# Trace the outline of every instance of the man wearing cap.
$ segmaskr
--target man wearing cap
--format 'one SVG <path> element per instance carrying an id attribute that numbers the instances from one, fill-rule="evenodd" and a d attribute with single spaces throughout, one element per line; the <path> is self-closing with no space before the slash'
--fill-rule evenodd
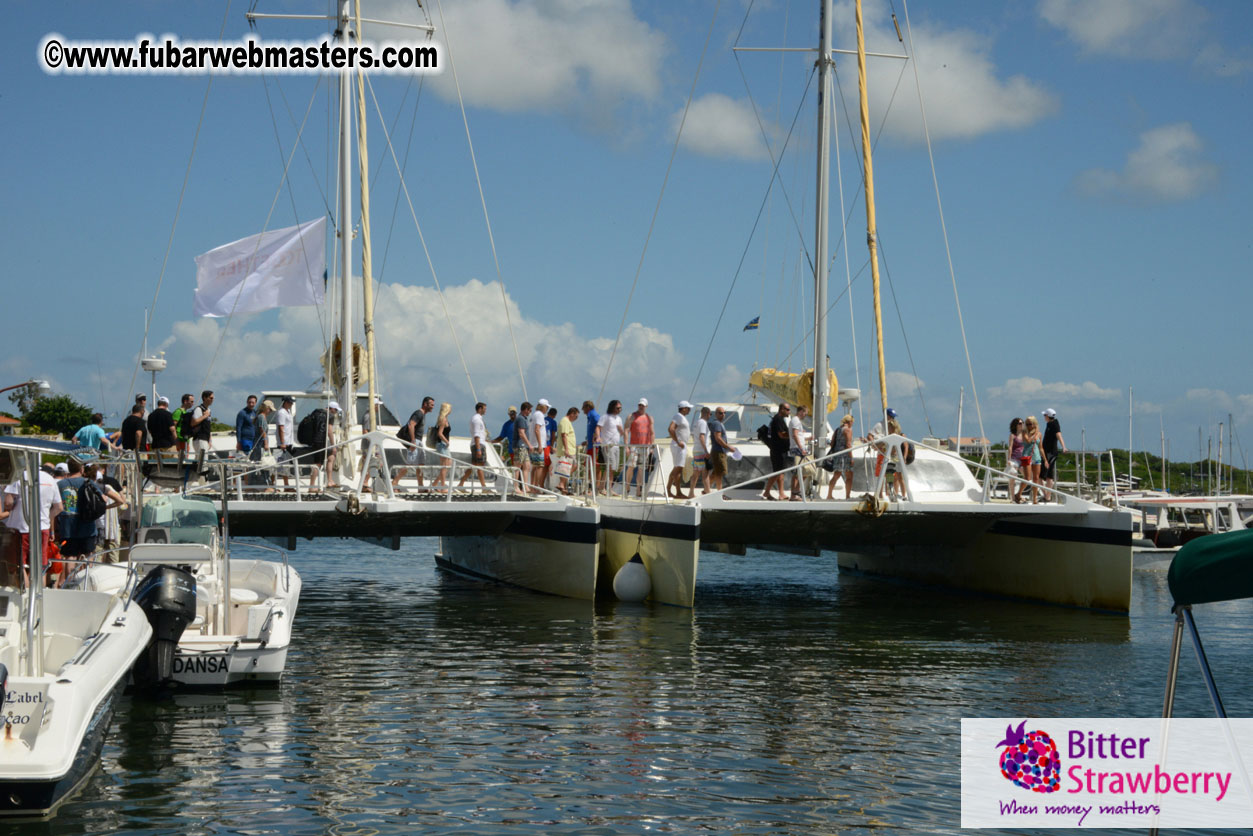
<path id="1" fill-rule="evenodd" d="M 514 426 L 517 416 L 517 408 L 511 405 L 507 410 L 508 418 L 502 425 L 499 435 L 496 438 L 492 439 L 492 443 L 499 443 L 503 442 L 504 448 L 502 457 L 507 464 L 512 460 L 512 450 Z"/>
<path id="2" fill-rule="evenodd" d="M 139 406 L 141 410 L 140 414 L 146 418 L 147 412 L 147 398 L 145 393 L 138 393 L 135 397 L 135 401 L 134 406 Z"/>
<path id="3" fill-rule="evenodd" d="M 151 441 L 151 446 L 160 456 L 173 458 L 177 456 L 174 418 L 169 409 L 169 399 L 162 395 L 157 402 L 157 408 L 148 416 L 147 423 Z"/>
<path id="4" fill-rule="evenodd" d="M 418 487 L 424 487 L 422 467 L 425 463 L 424 449 L 424 432 L 426 415 L 434 409 L 435 401 L 433 396 L 424 396 L 419 408 L 413 412 L 406 423 L 399 430 L 398 437 L 412 445 L 406 445 L 403 456 L 405 464 L 411 467 L 398 467 L 393 469 L 392 487 L 397 487 L 404 472 L 411 468 L 415 471 Z"/>
<path id="5" fill-rule="evenodd" d="M 337 487 L 335 472 L 336 452 L 334 448 L 336 441 L 336 435 L 334 425 L 339 416 L 340 407 L 337 401 L 331 400 L 327 407 L 324 441 L 320 446 L 316 443 L 310 447 L 316 453 L 312 458 L 313 464 L 311 468 L 309 488 L 313 488 L 319 475 L 319 464 L 325 465 L 327 474 L 327 487 Z"/>
<path id="6" fill-rule="evenodd" d="M 26 570 L 31 555 L 32 539 L 22 500 L 28 476 L 24 469 L 4 490 L 2 507 L 5 525 L 10 529 L 10 551 L 5 560 L 10 585 L 17 586 L 16 576 L 20 572 L 24 581 L 28 581 Z M 47 547 L 51 530 L 57 516 L 63 509 L 56 479 L 41 469 L 38 478 L 39 507 L 35 515 L 39 521 L 40 533 L 34 537 L 34 547 L 44 552 Z"/>
<path id="7" fill-rule="evenodd" d="M 589 479 L 591 484 L 595 484 L 597 479 L 597 464 L 603 464 L 603 459 L 599 446 L 599 429 L 598 425 L 601 417 L 599 412 L 595 408 L 595 403 L 591 399 L 583 401 L 582 411 L 586 418 L 586 453 L 588 457 Z"/>
<path id="8" fill-rule="evenodd" d="M 1042 450 L 1045 461 L 1041 474 L 1043 482 L 1047 488 L 1051 489 L 1055 486 L 1057 457 L 1066 451 L 1064 440 L 1062 436 L 1056 410 L 1047 407 L 1042 413 L 1047 420 L 1042 443 Z M 1049 501 L 1056 496 L 1050 492 L 1045 492 L 1044 501 Z"/>
<path id="9" fill-rule="evenodd" d="M 687 417 L 693 407 L 688 401 L 682 400 L 678 404 L 676 413 L 669 424 L 668 431 L 673 466 L 668 478 L 666 489 L 668 497 L 679 499 L 692 498 L 694 494 L 684 497 L 682 490 L 682 475 L 690 449 L 691 437 L 691 428 Z"/>
<path id="10" fill-rule="evenodd" d="M 655 441 L 653 418 L 646 411 L 649 402 L 643 396 L 638 401 L 637 410 L 629 416 L 626 426 L 630 446 L 626 466 L 631 468 L 625 483 L 624 494 L 629 491 L 630 487 L 638 478 L 637 489 L 637 497 L 643 497 L 651 463 L 651 446 Z"/>
<path id="11" fill-rule="evenodd" d="M 530 445 L 531 484 L 537 487 L 544 487 L 547 471 L 545 464 L 545 451 L 548 445 L 547 413 L 550 405 L 546 399 L 541 398 L 527 417 L 527 440 Z"/>

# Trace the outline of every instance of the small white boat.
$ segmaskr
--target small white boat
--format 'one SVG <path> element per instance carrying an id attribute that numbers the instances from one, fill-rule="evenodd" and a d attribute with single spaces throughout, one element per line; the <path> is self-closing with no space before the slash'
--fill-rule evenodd
<path id="1" fill-rule="evenodd" d="M 0 815 L 47 815 L 94 772 L 117 698 L 132 667 L 148 645 L 152 630 L 143 612 L 129 601 L 136 577 L 123 569 L 119 586 L 115 592 L 44 588 L 42 555 L 34 555 L 30 583 L 26 588 L 0 587 L 0 698 L 4 727 L 0 742 Z M 26 439 L 0 439 L 0 450 L 14 451 L 13 459 L 27 459 L 28 484 L 38 484 L 38 460 L 42 451 L 66 455 L 76 451 L 73 445 Z M 23 508 L 35 508 L 34 527 L 38 526 L 38 501 L 23 501 Z"/>
<path id="2" fill-rule="evenodd" d="M 184 567 L 195 579 L 194 617 L 179 636 L 168 675 L 173 684 L 196 687 L 220 687 L 244 683 L 278 682 L 283 673 L 301 587 L 300 575 L 287 564 L 285 553 L 267 546 L 238 544 L 228 548 L 219 532 L 216 508 L 209 500 L 172 495 L 145 497 L 137 543 L 129 549 L 129 562 L 141 575 L 157 566 Z M 123 582 L 124 568 L 116 565 L 92 566 L 82 584 L 90 589 L 115 590 Z M 279 553 L 281 560 L 231 558 L 231 549 L 252 548 Z"/>

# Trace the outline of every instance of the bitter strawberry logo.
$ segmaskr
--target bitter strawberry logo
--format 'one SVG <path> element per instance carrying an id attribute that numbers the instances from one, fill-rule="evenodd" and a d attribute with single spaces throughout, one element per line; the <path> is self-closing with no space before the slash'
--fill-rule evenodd
<path id="1" fill-rule="evenodd" d="M 1002 775 L 1016 785 L 1033 792 L 1050 793 L 1058 791 L 1060 782 L 1060 758 L 1056 744 L 1046 732 L 1039 730 L 1025 732 L 1026 720 L 1015 730 L 1012 725 L 1007 726 L 1005 739 L 996 745 L 1005 747 L 1001 753 L 999 762 Z"/>

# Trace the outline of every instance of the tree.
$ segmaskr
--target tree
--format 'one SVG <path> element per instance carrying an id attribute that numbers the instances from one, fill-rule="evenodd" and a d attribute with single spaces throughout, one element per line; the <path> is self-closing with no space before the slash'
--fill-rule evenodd
<path id="1" fill-rule="evenodd" d="M 45 432 L 56 432 L 67 438 L 71 438 L 77 430 L 90 422 L 92 413 L 89 407 L 79 403 L 67 395 L 39 398 L 23 416 L 23 427 L 36 429 Z"/>
<path id="2" fill-rule="evenodd" d="M 9 393 L 9 400 L 17 406 L 20 414 L 24 416 L 28 412 L 41 400 L 41 391 L 37 382 L 32 381 Z"/>

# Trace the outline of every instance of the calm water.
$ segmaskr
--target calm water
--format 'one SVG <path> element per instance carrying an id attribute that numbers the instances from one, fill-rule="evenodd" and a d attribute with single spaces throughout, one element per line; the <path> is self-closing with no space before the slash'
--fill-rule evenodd
<path id="1" fill-rule="evenodd" d="M 696 610 L 575 602 L 449 578 L 433 569 L 433 541 L 412 541 L 399 553 L 347 543 L 306 544 L 292 557 L 305 582 L 286 679 L 278 689 L 121 702 L 99 770 L 86 787 L 50 821 L 0 824 L 0 833 L 361 834 L 390 833 L 710 833 L 956 832 L 959 820 L 958 771 L 959 719 L 964 716 L 1154 716 L 1159 714 L 1171 621 L 1164 575 L 1137 572 L 1131 618 L 951 595 L 837 574 L 833 555 L 810 558 L 759 552 L 743 557 L 703 554 Z M 1196 613 L 1231 714 L 1253 715 L 1248 673 L 1253 605 L 1243 602 L 1200 607 Z M 1190 655 L 1186 656 L 1177 714 L 1208 717 L 1209 705 Z"/>

